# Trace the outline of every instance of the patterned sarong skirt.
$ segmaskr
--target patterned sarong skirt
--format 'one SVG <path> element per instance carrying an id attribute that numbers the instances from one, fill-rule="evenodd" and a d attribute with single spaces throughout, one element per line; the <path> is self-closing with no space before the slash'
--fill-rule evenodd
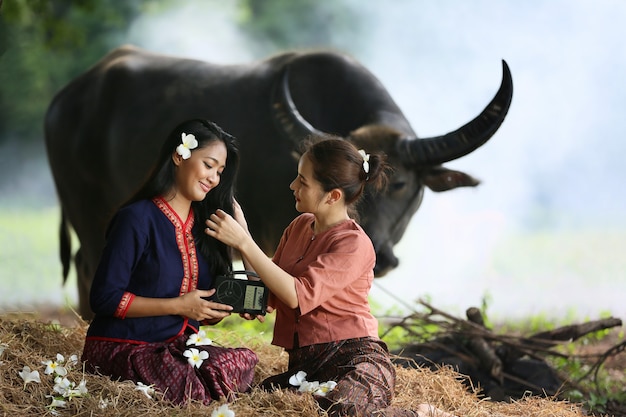
<path id="1" fill-rule="evenodd" d="M 296 348 L 288 351 L 289 355 L 288 370 L 284 373 L 267 378 L 261 384 L 264 389 L 269 390 L 280 388 L 298 389 L 289 384 L 289 378 L 300 370 L 307 373 L 306 380 L 310 382 L 315 381 L 322 383 L 328 381 L 335 381 L 338 385 L 324 397 L 316 398 L 321 407 L 327 410 L 329 415 L 370 416 L 416 416 L 416 412 L 390 407 L 394 392 L 396 374 L 385 343 L 381 340 L 370 338 L 357 338 Z"/>
<path id="2" fill-rule="evenodd" d="M 165 400 L 178 404 L 183 404 L 190 400 L 200 401 L 205 404 L 223 398 L 232 399 L 237 392 L 245 392 L 250 389 L 254 376 L 254 372 L 258 359 L 254 352 L 246 348 L 227 348 L 210 345 L 193 347 L 208 352 L 209 357 L 197 368 L 189 364 L 183 353 L 189 347 L 185 345 L 189 335 L 182 335 L 172 341 L 167 342 L 140 344 L 93 340 L 86 340 L 82 357 L 88 372 L 107 375 L 115 379 L 141 382 L 145 385 L 151 385 L 158 391 L 162 393 Z"/>

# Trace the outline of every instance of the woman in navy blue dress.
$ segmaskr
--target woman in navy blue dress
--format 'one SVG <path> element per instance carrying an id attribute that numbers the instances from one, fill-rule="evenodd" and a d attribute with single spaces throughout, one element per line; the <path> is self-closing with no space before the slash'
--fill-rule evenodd
<path id="1" fill-rule="evenodd" d="M 230 314 L 232 307 L 205 300 L 212 295 L 213 278 L 232 269 L 231 249 L 203 232 L 204 220 L 218 208 L 231 213 L 237 218 L 243 219 L 233 191 L 239 160 L 237 142 L 215 124 L 204 120 L 189 120 L 177 126 L 167 138 L 154 171 L 143 187 L 115 214 L 107 229 L 106 242 L 90 293 L 90 304 L 95 316 L 89 327 L 82 357 L 88 371 L 102 373 L 115 379 L 130 380 L 152 386 L 163 393 L 165 399 L 180 404 L 192 399 L 206 403 L 249 390 L 258 358 L 251 350 L 244 348 L 222 348 L 210 344 L 188 345 L 190 336 L 197 338 L 200 326 L 215 324 Z"/>

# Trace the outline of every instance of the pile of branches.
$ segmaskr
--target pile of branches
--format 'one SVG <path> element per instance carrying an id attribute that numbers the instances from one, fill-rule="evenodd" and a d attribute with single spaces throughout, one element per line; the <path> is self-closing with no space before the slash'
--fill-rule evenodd
<path id="1" fill-rule="evenodd" d="M 466 312 L 467 319 L 457 318 L 438 309 L 423 301 L 418 302 L 428 310 L 422 313 L 415 312 L 399 320 L 393 321 L 383 337 L 395 328 L 402 327 L 414 342 L 393 351 L 395 363 L 404 367 L 427 367 L 434 369 L 443 366 L 450 366 L 460 373 L 468 376 L 467 383 L 479 389 L 483 395 L 494 401 L 509 401 L 521 398 L 529 394 L 544 396 L 559 397 L 565 392 L 575 389 L 586 394 L 582 382 L 589 379 L 599 392 L 598 372 L 607 359 L 626 351 L 626 342 L 622 341 L 602 353 L 581 355 L 562 347 L 588 334 L 622 325 L 622 321 L 614 317 L 561 327 L 525 336 L 497 334 L 486 326 L 483 315 L 477 307 L 471 307 Z M 569 375 L 563 375 L 548 364 L 550 357 L 554 359 L 581 360 L 591 364 L 586 372 L 574 380 Z"/>

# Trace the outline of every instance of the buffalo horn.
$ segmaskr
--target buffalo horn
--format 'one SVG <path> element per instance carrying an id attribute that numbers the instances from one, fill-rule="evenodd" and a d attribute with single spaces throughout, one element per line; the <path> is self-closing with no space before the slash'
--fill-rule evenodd
<path id="1" fill-rule="evenodd" d="M 495 133 L 502 123 L 507 113 L 511 103 L 513 91 L 512 77 L 507 63 L 503 60 L 503 76 L 500 88 L 494 97 L 484 110 L 474 119 L 457 130 L 441 136 L 421 139 L 415 138 L 407 138 L 398 142 L 399 152 L 407 163 L 418 165 L 438 165 L 461 157 L 473 151 L 482 145 Z"/>
<path id="2" fill-rule="evenodd" d="M 275 126 L 285 139 L 293 142 L 296 147 L 302 139 L 313 134 L 323 135 L 324 133 L 312 126 L 300 113 L 297 109 L 291 95 L 289 87 L 289 68 L 287 65 L 282 76 L 274 88 L 272 95 L 272 114 Z"/>

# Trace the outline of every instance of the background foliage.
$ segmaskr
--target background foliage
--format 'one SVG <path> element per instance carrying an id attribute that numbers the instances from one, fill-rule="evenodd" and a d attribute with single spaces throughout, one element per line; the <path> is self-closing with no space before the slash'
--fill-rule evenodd
<path id="1" fill-rule="evenodd" d="M 62 85 L 94 63 L 116 40 L 116 34 L 124 31 L 135 16 L 143 10 L 147 2 L 142 0 L 133 2 L 118 0 L 107 1 L 87 0 L 66 1 L 60 0 L 10 0 L 3 3 L 0 13 L 0 46 L 2 53 L 0 61 L 0 142 L 13 138 L 28 140 L 41 138 L 41 126 L 46 107 L 54 94 Z"/>
<path id="2" fill-rule="evenodd" d="M 126 33 L 137 17 L 183 6 L 185 2 L 175 2 L 171 0 L 106 0 L 7 0 L 0 5 L 0 144 L 10 139 L 41 140 L 43 119 L 47 106 L 56 92 L 70 80 L 92 65 L 108 51 L 122 43 Z M 358 19 L 349 18 L 356 11 L 342 1 L 320 2 L 313 0 L 292 1 L 288 0 L 237 0 L 236 5 L 238 18 L 237 23 L 245 35 L 256 40 L 259 50 L 255 53 L 262 55 L 277 49 L 286 48 L 295 43 L 304 47 L 331 44 L 333 39 L 348 31 L 357 31 Z"/>

